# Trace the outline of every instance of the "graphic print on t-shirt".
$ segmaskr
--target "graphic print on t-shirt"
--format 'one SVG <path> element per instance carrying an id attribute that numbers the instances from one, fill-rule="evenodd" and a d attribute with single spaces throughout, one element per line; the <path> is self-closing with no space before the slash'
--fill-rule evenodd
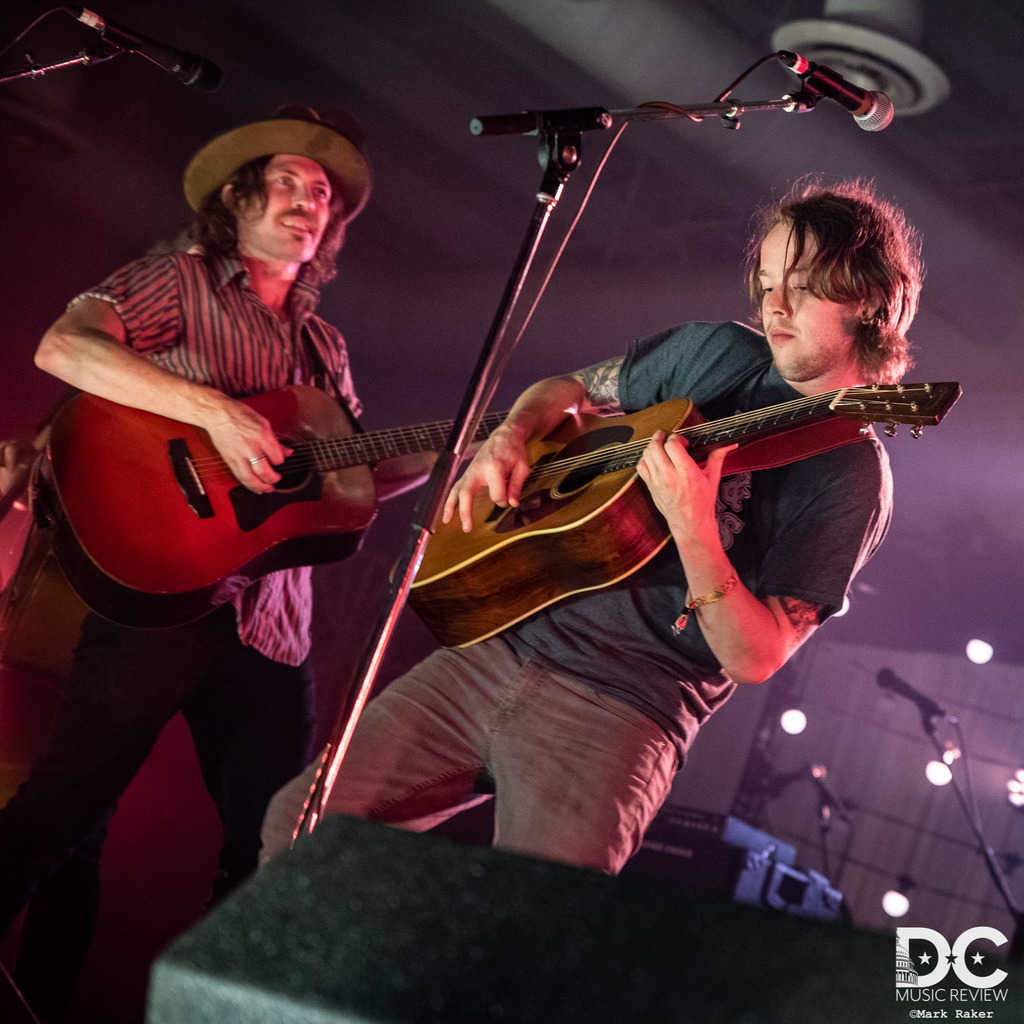
<path id="1" fill-rule="evenodd" d="M 749 471 L 730 476 L 722 481 L 716 501 L 716 515 L 723 549 L 727 551 L 732 547 L 734 536 L 741 531 L 744 524 L 741 515 L 744 502 L 751 495 L 751 474 Z"/>

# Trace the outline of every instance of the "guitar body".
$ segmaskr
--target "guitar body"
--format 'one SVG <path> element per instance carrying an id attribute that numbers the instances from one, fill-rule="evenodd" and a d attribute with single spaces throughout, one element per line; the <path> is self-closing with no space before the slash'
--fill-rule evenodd
<path id="1" fill-rule="evenodd" d="M 522 492 L 519 508 L 497 509 L 484 491 L 477 494 L 474 506 L 474 531 L 465 535 L 457 521 L 439 525 L 428 543 L 408 601 L 440 642 L 447 646 L 469 645 L 485 638 L 565 596 L 609 585 L 641 567 L 667 543 L 667 529 L 645 486 L 638 480 L 635 455 L 621 470 L 614 467 L 622 445 L 651 436 L 658 429 L 671 431 L 698 414 L 689 400 L 679 398 L 627 416 L 610 417 L 584 416 L 568 421 L 547 438 L 527 446 L 532 473 Z M 555 458 L 567 466 L 546 477 L 537 470 Z M 586 466 L 572 467 L 575 458 L 586 459 Z"/>
<path id="2" fill-rule="evenodd" d="M 261 496 L 244 489 L 228 470 L 202 429 L 82 393 L 67 404 L 53 424 L 42 488 L 43 503 L 50 507 L 53 550 L 73 587 L 93 610 L 121 624 L 140 627 L 171 626 L 196 619 L 225 601 L 260 576 L 280 568 L 338 560 L 357 550 L 363 529 L 374 519 L 378 505 L 371 474 L 366 464 L 320 472 L 306 461 L 297 469 L 286 468 L 275 492 Z M 271 421 L 278 437 L 289 443 L 350 436 L 354 431 L 344 411 L 328 396 L 312 387 L 292 386 L 244 400 Z"/>

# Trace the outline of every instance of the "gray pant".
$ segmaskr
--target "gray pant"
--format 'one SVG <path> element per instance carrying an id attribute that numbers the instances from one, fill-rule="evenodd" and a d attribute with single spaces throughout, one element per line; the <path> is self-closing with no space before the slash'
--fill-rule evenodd
<path id="1" fill-rule="evenodd" d="M 625 703 L 529 661 L 524 663 L 498 638 L 466 649 L 439 649 L 367 704 L 323 812 L 347 814 L 422 832 L 481 800 L 481 779 L 493 785 L 495 796 L 495 847 L 615 873 L 639 846 L 645 830 L 667 795 L 678 764 L 676 747 L 655 723 Z M 263 862 L 288 847 L 315 775 L 317 762 L 274 795 L 263 826 Z"/>

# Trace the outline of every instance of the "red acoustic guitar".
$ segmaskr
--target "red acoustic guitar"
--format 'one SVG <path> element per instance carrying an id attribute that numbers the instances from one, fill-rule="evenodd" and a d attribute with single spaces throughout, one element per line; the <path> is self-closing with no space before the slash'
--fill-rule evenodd
<path id="1" fill-rule="evenodd" d="M 475 498 L 473 531 L 464 535 L 457 521 L 437 527 L 426 548 L 408 601 L 442 645 L 468 646 L 571 594 L 606 586 L 636 571 L 661 549 L 668 539 L 666 524 L 634 469 L 655 430 L 675 431 L 689 440 L 689 452 L 700 463 L 714 447 L 735 443 L 741 446 L 727 456 L 723 470 L 728 474 L 786 464 L 859 440 L 870 422 L 894 424 L 912 423 L 915 437 L 924 425 L 938 423 L 961 394 L 956 383 L 881 385 L 845 389 L 706 422 L 687 399 L 670 401 L 628 416 L 605 418 L 586 416 L 579 422 L 568 421 L 550 436 L 527 447 L 531 468 L 517 508 L 496 508 L 483 491 Z"/>
<path id="2" fill-rule="evenodd" d="M 53 549 L 71 585 L 91 608 L 113 621 L 136 627 L 168 626 L 194 620 L 224 602 L 255 579 L 275 569 L 344 559 L 358 548 L 363 531 L 377 514 L 377 502 L 369 465 L 396 456 L 443 449 L 453 423 L 447 421 L 369 433 L 355 433 L 346 413 L 322 391 L 297 385 L 246 399 L 246 403 L 269 419 L 279 437 L 295 451 L 279 469 L 283 477 L 272 494 L 257 495 L 238 484 L 202 429 L 85 394 L 75 396 L 55 418 L 40 483 L 42 504 L 49 516 Z M 476 438 L 483 439 L 502 421 L 503 412 L 485 416 Z"/>

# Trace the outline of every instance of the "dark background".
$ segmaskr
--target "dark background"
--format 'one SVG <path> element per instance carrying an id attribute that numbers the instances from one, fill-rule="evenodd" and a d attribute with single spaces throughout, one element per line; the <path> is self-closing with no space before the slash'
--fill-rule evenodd
<path id="1" fill-rule="evenodd" d="M 454 416 L 520 244 L 541 174 L 533 137 L 475 138 L 467 126 L 474 115 L 594 105 L 622 111 L 652 99 L 694 105 L 709 101 L 750 64 L 772 51 L 778 25 L 824 16 L 819 0 L 769 4 L 732 0 L 673 3 L 655 0 L 303 0 L 293 3 L 109 0 L 98 13 L 146 35 L 206 57 L 224 69 L 223 87 L 212 93 L 186 87 L 137 55 L 0 85 L 0 224 L 5 255 L 0 284 L 0 437 L 30 436 L 60 390 L 31 364 L 37 340 L 71 296 L 182 226 L 188 213 L 179 182 L 188 157 L 211 136 L 291 101 L 348 106 L 365 128 L 376 181 L 370 206 L 354 224 L 320 311 L 346 333 L 368 428 L 394 426 Z M 1024 193 L 1020 64 L 1024 54 L 1024 14 L 1017 0 L 887 2 L 865 15 L 849 2 L 831 8 L 927 56 L 948 82 L 949 93 L 928 110 L 899 77 L 862 82 L 892 92 L 899 115 L 885 132 L 866 133 L 835 103 L 801 114 L 748 112 L 738 131 L 680 120 L 631 124 L 612 153 L 552 282 L 509 365 L 494 404 L 501 407 L 536 378 L 621 354 L 628 340 L 687 319 L 746 318 L 740 268 L 751 212 L 803 174 L 870 178 L 922 230 L 928 274 L 913 337 L 918 361 L 908 380 L 959 380 L 965 393 L 945 423 L 913 441 L 907 429 L 887 444 L 896 475 L 897 511 L 888 541 L 854 586 L 851 613 L 827 626 L 828 641 L 960 660 L 972 636 L 993 643 L 996 662 L 1013 672 L 1024 662 L 1021 634 L 1022 482 L 1017 393 L 1021 378 Z M 111 845 L 109 899 L 139 912 L 111 928 L 125 936 L 119 953 L 97 954 L 94 999 L 114 974 L 129 992 L 139 972 L 111 967 L 119 955 L 142 961 L 197 914 L 216 841 L 188 751 L 175 727 L 125 804 Z M 358 557 L 319 574 L 318 656 L 324 679 L 324 726 L 370 624 L 413 505 L 409 497 L 386 505 Z M 65 60 L 97 42 L 96 34 L 59 10 L 14 41 L 47 8 L 14 0 L 0 8 L 0 72 Z M 541 263 L 579 205 L 612 135 L 594 132 L 583 137 L 583 162 L 555 213 Z M 797 87 L 794 75 L 773 61 L 736 88 L 741 100 L 773 99 Z M 389 676 L 429 648 L 431 639 L 407 614 L 385 669 Z M 151 908 L 182 874 L 184 894 L 163 917 Z M 932 80 L 931 64 L 913 58 L 911 67 Z M 160 919 L 151 943 L 141 937 L 153 917 Z M 208 861 L 181 869 L 197 849 Z"/>

